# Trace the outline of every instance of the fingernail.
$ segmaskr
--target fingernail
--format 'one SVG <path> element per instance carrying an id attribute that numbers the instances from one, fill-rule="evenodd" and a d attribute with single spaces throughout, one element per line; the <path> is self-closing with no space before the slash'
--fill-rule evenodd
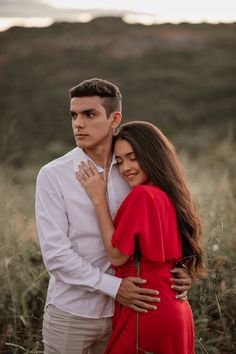
<path id="1" fill-rule="evenodd" d="M 152 307 L 154 311 L 155 310 L 157 309 L 157 306 L 154 306 Z"/>
<path id="2" fill-rule="evenodd" d="M 148 281 L 144 279 L 141 280 L 142 283 L 146 283 Z"/>
<path id="3" fill-rule="evenodd" d="M 174 287 L 174 285 L 169 286 L 173 289 Z"/>

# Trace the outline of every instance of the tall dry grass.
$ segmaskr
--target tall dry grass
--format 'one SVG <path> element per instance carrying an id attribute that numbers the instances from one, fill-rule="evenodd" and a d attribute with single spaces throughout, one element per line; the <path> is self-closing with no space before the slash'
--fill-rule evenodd
<path id="1" fill-rule="evenodd" d="M 202 222 L 208 275 L 205 279 L 194 284 L 189 293 L 189 298 L 194 312 L 196 337 L 196 354 L 223 354 L 236 352 L 235 320 L 236 316 L 236 278 L 235 274 L 236 266 L 236 240 L 235 236 L 236 226 L 236 165 L 235 144 L 230 138 L 219 142 L 206 152 L 193 156 L 180 150 L 180 155 L 184 165 L 191 190 L 194 195 Z M 41 323 L 48 278 L 43 265 L 35 233 L 34 218 L 34 188 L 37 166 L 32 166 L 22 171 L 18 171 L 5 166 L 1 168 L 0 183 L 0 219 L 1 223 L 0 270 L 0 352 L 5 354 L 12 353 L 42 353 L 41 336 Z"/>
<path id="2" fill-rule="evenodd" d="M 42 352 L 40 323 L 43 311 L 48 276 L 43 266 L 40 252 L 37 241 L 34 222 L 34 180 L 35 170 L 30 168 L 26 171 L 18 171 L 8 168 L 1 168 L 0 183 L 0 191 L 1 195 L 0 206 L 0 219 L 1 225 L 0 238 L 1 242 L 0 251 L 0 278 L 1 276 L 0 289 L 0 353 L 6 354 L 15 353 L 37 353 Z"/>
<path id="3" fill-rule="evenodd" d="M 229 138 L 216 144 L 205 154 L 199 155 L 193 162 L 189 159 L 184 158 L 188 173 L 188 177 L 191 188 L 194 195 L 202 222 L 206 263 L 208 273 L 205 279 L 194 284 L 190 292 L 190 301 L 194 311 L 195 323 L 196 349 L 197 353 L 221 354 L 232 353 L 236 353 L 236 333 L 235 329 L 236 313 L 236 277 L 235 273 L 236 269 L 236 166 L 235 143 Z"/>

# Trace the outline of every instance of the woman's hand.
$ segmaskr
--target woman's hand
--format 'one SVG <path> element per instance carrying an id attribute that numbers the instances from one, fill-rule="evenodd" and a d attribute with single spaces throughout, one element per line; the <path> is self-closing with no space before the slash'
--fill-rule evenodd
<path id="1" fill-rule="evenodd" d="M 91 199 L 95 206 L 96 205 L 97 205 L 103 201 L 106 197 L 106 176 L 104 171 L 104 176 L 101 175 L 97 170 L 94 164 L 90 161 L 89 160 L 87 164 L 83 161 L 82 161 L 78 172 L 76 172 L 76 177 L 85 189 L 87 193 Z"/>

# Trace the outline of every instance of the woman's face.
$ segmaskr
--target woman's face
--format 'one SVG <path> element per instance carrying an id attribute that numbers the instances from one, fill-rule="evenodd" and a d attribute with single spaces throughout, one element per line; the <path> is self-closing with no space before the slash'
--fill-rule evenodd
<path id="1" fill-rule="evenodd" d="M 128 183 L 130 187 L 134 187 L 138 185 L 148 183 L 148 177 L 145 173 L 141 168 L 137 160 L 134 152 L 132 147 L 127 140 L 123 140 L 119 139 L 120 140 L 117 140 L 114 147 L 114 151 L 120 173 L 123 177 Z"/>

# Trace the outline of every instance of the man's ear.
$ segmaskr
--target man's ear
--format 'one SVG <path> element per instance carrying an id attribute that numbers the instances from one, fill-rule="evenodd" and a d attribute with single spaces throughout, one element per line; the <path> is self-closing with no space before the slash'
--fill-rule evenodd
<path id="1" fill-rule="evenodd" d="M 122 119 L 122 115 L 121 112 L 114 112 L 112 116 L 111 128 L 115 129 L 120 123 Z"/>

